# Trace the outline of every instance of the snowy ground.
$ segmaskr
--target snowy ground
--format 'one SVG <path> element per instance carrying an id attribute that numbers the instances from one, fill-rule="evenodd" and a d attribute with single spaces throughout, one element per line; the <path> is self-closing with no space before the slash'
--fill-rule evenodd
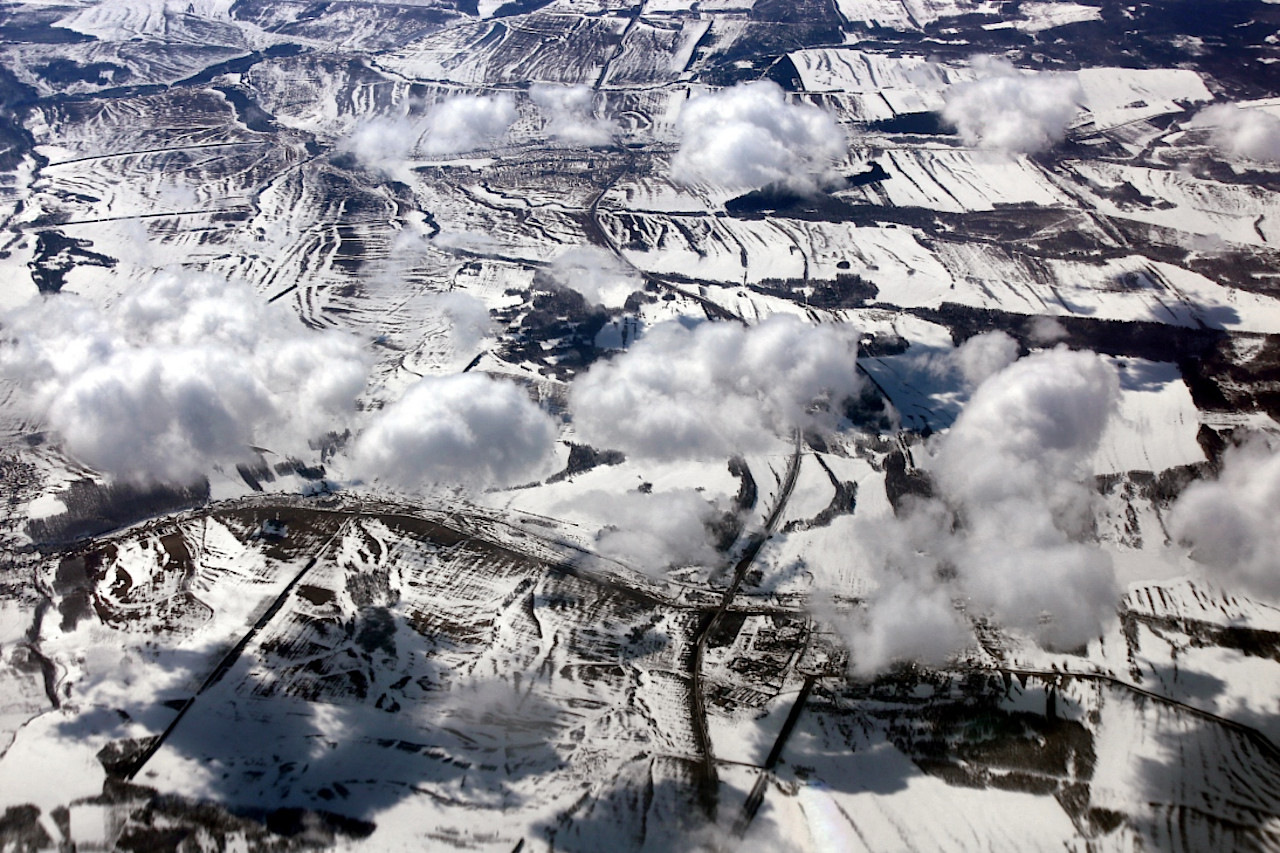
<path id="1" fill-rule="evenodd" d="M 368 370 L 344 435 L 290 453 L 263 438 L 242 467 L 219 463 L 195 493 L 124 491 L 70 456 L 21 377 L 0 377 L 0 848 L 159 849 L 176 832 L 194 849 L 286 849 L 674 850 L 743 849 L 1256 849 L 1280 845 L 1280 610 L 1190 560 L 1170 528 L 1176 493 L 1216 465 L 1215 446 L 1250 432 L 1274 435 L 1280 208 L 1274 162 L 1228 146 L 1195 116 L 1214 100 L 1274 119 L 1274 38 L 1250 46 L 1248 75 L 1213 53 L 1224 34 L 1114 42 L 1109 8 L 1063 1 L 845 0 L 819 11 L 748 0 L 502 4 L 80 0 L 7 9 L 0 191 L 0 312 L 74 297 L 111 312 L 162 268 L 229 278 L 307 330 L 350 334 Z M 891 526 L 937 440 L 958 421 L 975 392 L 956 361 L 967 339 L 1006 330 L 1021 355 L 1065 345 L 1099 351 L 1118 376 L 1116 412 L 1082 465 L 1092 536 L 1115 569 L 1115 615 L 1083 649 L 1049 649 L 974 614 L 972 643 L 941 668 L 899 667 L 870 680 L 850 676 L 849 631 L 879 590 L 860 538 Z M 874 412 L 848 412 L 828 434 L 778 435 L 737 458 L 653 459 L 582 446 L 569 401 L 575 379 L 661 323 L 757 325 L 777 315 L 855 327 Z M 557 421 L 552 473 L 509 488 L 411 486 L 358 476 L 348 444 L 420 379 L 470 371 L 513 381 Z M 673 173 L 692 104 L 734 83 L 768 78 L 786 84 L 788 102 L 826 109 L 848 139 L 825 194 L 792 198 Z M 1076 73 L 1078 104 L 1058 146 L 1032 154 L 968 145 L 933 119 L 955 88 L 982 82 L 981 53 L 1008 56 L 1020 69 Z M 462 151 L 428 151 L 426 114 L 455 96 L 509 99 L 511 126 Z M 557 263 L 586 246 L 631 290 L 624 308 L 567 304 Z M 557 127 L 532 84 L 584 85 L 586 109 Z M 353 133 L 383 128 L 392 155 L 356 150 Z M 690 537 L 673 507 L 697 506 L 696 549 L 671 556 Z M 1240 32 L 1273 20 L 1258 2 Z"/>

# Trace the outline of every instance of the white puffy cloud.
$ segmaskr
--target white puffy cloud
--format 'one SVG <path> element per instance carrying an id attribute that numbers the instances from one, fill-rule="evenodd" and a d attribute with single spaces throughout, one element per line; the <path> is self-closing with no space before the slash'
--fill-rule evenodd
<path id="1" fill-rule="evenodd" d="M 813 106 L 788 102 L 782 88 L 769 81 L 756 81 L 692 98 L 683 106 L 677 123 L 682 142 L 671 164 L 672 178 L 686 183 L 705 182 L 745 191 L 774 185 L 805 193 L 814 193 L 835 178 L 834 164 L 846 154 L 846 137 L 829 113 Z"/>
<path id="2" fill-rule="evenodd" d="M 1065 483 L 1076 482 L 1118 403 L 1118 383 L 1113 366 L 1092 353 L 1072 351 L 1061 347 L 1020 360 L 986 381 L 976 391 L 954 426 L 939 441 L 937 454 L 929 467 L 950 493 L 965 502 L 986 507 L 1008 498 L 1043 494 Z"/>
<path id="3" fill-rule="evenodd" d="M 571 144 L 590 146 L 604 146 L 610 144 L 619 131 L 618 126 L 612 121 L 595 116 L 593 110 L 594 91 L 586 85 L 560 86 L 549 84 L 534 84 L 529 91 L 530 98 L 542 114 L 546 122 L 545 130 L 554 139 Z"/>
<path id="4" fill-rule="evenodd" d="M 378 413 L 359 436 L 351 452 L 353 474 L 409 488 L 438 483 L 460 484 L 474 486 L 507 485 L 534 480 L 551 473 L 558 430 L 555 421 L 532 401 L 521 387 L 474 372 L 447 376 L 428 376 L 413 384 L 401 398 Z"/>
<path id="5" fill-rule="evenodd" d="M 1032 322 L 1029 331 L 1029 337 L 1032 343 L 1043 346 L 1055 344 L 1066 339 L 1070 334 L 1060 321 L 1052 317 L 1044 316 L 1038 316 Z"/>
<path id="6" fill-rule="evenodd" d="M 1211 140 L 1218 148 L 1233 155 L 1262 163 L 1280 163 L 1280 117 L 1259 109 L 1243 109 L 1231 104 L 1219 104 L 1205 108 L 1198 113 L 1190 126 L 1195 127 L 1212 127 Z"/>
<path id="7" fill-rule="evenodd" d="M 938 495 L 918 502 L 900 518 L 859 525 L 855 541 L 860 555 L 881 588 L 869 598 L 867 611 L 840 627 L 852 643 L 854 670 L 867 675 L 898 659 L 934 660 L 965 645 L 967 636 L 949 603 L 962 600 L 969 615 L 991 617 L 997 624 L 1026 631 L 1059 649 L 1079 646 L 1098 635 L 1102 620 L 1115 607 L 1117 590 L 1109 556 L 1089 540 L 1094 500 L 1087 464 L 1119 402 L 1119 387 L 1115 368 L 1093 353 L 1073 352 L 1062 347 L 1019 360 L 983 381 L 951 429 L 933 443 L 924 466 L 932 475 Z M 902 627 L 915 619 L 938 639 L 934 642 Z"/>
<path id="8" fill-rule="evenodd" d="M 503 243 L 492 235 L 482 231 L 458 230 L 442 230 L 431 239 L 431 244 L 442 251 L 455 254 L 496 254 L 504 250 Z"/>
<path id="9" fill-rule="evenodd" d="M 425 116 L 427 132 L 420 146 L 427 154 L 444 154 L 465 153 L 494 143 L 504 136 L 517 117 L 514 100 L 509 94 L 501 93 L 490 96 L 459 95 L 445 100 L 432 107 Z"/>
<path id="10" fill-rule="evenodd" d="M 1114 366 L 1094 354 L 1059 348 L 1018 361 L 981 385 L 953 427 L 941 438 L 930 468 L 948 501 L 959 511 L 964 533 L 954 556 L 963 590 L 979 612 L 989 612 L 1001 623 L 1033 631 L 1058 646 L 1079 645 L 1097 634 L 1102 614 L 1115 605 L 1115 584 L 1109 557 L 1097 547 L 1084 543 L 1092 519 L 1093 493 L 1086 483 L 1092 472 L 1085 468 L 1119 403 L 1119 386 Z"/>
<path id="11" fill-rule="evenodd" d="M 491 96 L 458 95 L 437 103 L 421 115 L 407 115 L 395 117 L 376 117 L 361 121 L 337 144 L 338 150 L 353 155 L 366 167 L 393 174 L 416 156 L 466 153 L 495 143 L 504 136 L 517 117 L 514 100 L 510 95 L 503 93 Z"/>
<path id="12" fill-rule="evenodd" d="M 106 365 L 92 367 L 62 388 L 48 410 L 49 423 L 59 431 L 70 453 L 101 471 L 128 478 L 184 481 L 197 478 L 209 464 L 247 457 L 257 422 L 272 409 L 273 399 L 252 369 L 240 364 L 237 355 L 228 349 L 147 349 L 117 353 Z"/>
<path id="13" fill-rule="evenodd" d="M 494 324 L 488 306 L 475 295 L 459 290 L 431 294 L 425 301 L 449 319 L 452 342 L 456 351 L 467 352 L 474 350 L 484 338 L 493 333 Z"/>
<path id="14" fill-rule="evenodd" d="M 337 145 L 339 151 L 352 155 L 365 167 L 385 172 L 392 173 L 403 167 L 411 157 L 426 129 L 420 118 L 402 117 L 378 117 L 359 122 Z"/>
<path id="15" fill-rule="evenodd" d="M 561 286 L 580 293 L 588 304 L 602 306 L 606 308 L 622 308 L 630 294 L 644 289 L 644 281 L 636 271 L 625 266 L 612 254 L 600 248 L 589 246 L 581 246 L 564 252 L 553 260 L 550 270 L 551 276 Z"/>
<path id="16" fill-rule="evenodd" d="M 570 404 L 578 436 L 592 446 L 622 450 L 632 456 L 660 459 L 723 457 L 773 447 L 778 439 L 798 427 L 830 430 L 839 420 L 840 402 L 862 390 L 862 382 L 856 372 L 857 332 L 845 324 L 811 326 L 792 316 L 775 316 L 751 328 L 728 323 L 701 323 L 692 328 L 676 322 L 657 324 L 627 350 L 606 362 L 599 362 L 575 381 L 570 391 Z"/>
<path id="17" fill-rule="evenodd" d="M 994 331 L 973 336 L 956 348 L 912 348 L 905 354 L 897 358 L 905 372 L 906 379 L 912 384 L 921 385 L 925 381 L 939 383 L 941 392 L 951 394 L 963 387 L 973 388 L 1015 361 L 1019 354 L 1019 346 L 1016 340 L 1003 331 Z"/>
<path id="18" fill-rule="evenodd" d="M 1018 358 L 1019 348 L 1017 341 L 1003 331 L 995 331 L 974 336 L 963 343 L 955 352 L 956 363 L 965 381 L 972 386 L 978 386 L 988 378 L 1006 368 Z"/>
<path id="19" fill-rule="evenodd" d="M 988 57 L 974 57 L 973 64 L 979 75 L 977 79 L 953 85 L 944 94 L 943 120 L 955 127 L 965 144 L 1015 153 L 1033 153 L 1050 148 L 1064 137 L 1067 128 L 1078 112 L 1083 93 L 1076 75 L 1064 73 L 1034 73 L 1021 71 L 1005 60 Z"/>
<path id="20" fill-rule="evenodd" d="M 576 497 L 560 507 L 598 520 L 603 525 L 595 538 L 600 553 L 656 575 L 672 566 L 711 565 L 719 562 L 708 526 L 719 514 L 719 506 L 692 488 L 667 490 L 651 493 L 635 491 L 623 493 L 592 491 Z"/>
<path id="21" fill-rule="evenodd" d="M 874 579 L 877 588 L 867 597 L 864 608 L 846 617 L 830 617 L 849 647 L 851 669 L 860 676 L 871 676 L 900 661 L 910 660 L 927 665 L 943 664 L 949 655 L 970 643 L 972 634 L 964 616 L 954 607 L 958 592 L 939 575 L 939 564 L 946 561 L 946 540 L 939 532 L 950 528 L 953 516 L 941 502 L 921 501 L 907 514 L 899 518 L 867 520 L 855 517 L 853 544 L 849 557 L 861 575 Z"/>
<path id="22" fill-rule="evenodd" d="M 1210 577 L 1223 585 L 1270 597 L 1280 596 L 1280 473 L 1280 448 L 1275 440 L 1259 436 L 1242 446 L 1226 451 L 1220 476 L 1215 481 L 1199 481 L 1188 487 L 1175 504 L 1169 522 L 1174 539 L 1190 547 L 1192 559 L 1217 571 Z"/>
<path id="23" fill-rule="evenodd" d="M 870 599 L 867 608 L 854 614 L 852 621 L 843 626 L 841 633 L 849 647 L 851 668 L 856 674 L 865 677 L 874 675 L 899 662 L 910 661 L 929 666 L 942 665 L 957 650 L 971 642 L 972 633 L 955 607 L 951 591 L 944 585 L 919 585 L 894 577 L 881 580 L 881 585 Z"/>
<path id="24" fill-rule="evenodd" d="M 292 313 L 267 306 L 248 286 L 201 274 L 162 273 L 104 312 L 75 296 L 59 295 L 6 316 L 0 366 L 29 390 L 31 411 L 61 435 L 67 451 L 88 465 L 115 477 L 137 481 L 189 482 L 215 466 L 251 458 L 250 444 L 286 453 L 304 453 L 308 440 L 341 425 L 365 383 L 366 363 L 356 341 L 343 333 L 306 330 Z"/>

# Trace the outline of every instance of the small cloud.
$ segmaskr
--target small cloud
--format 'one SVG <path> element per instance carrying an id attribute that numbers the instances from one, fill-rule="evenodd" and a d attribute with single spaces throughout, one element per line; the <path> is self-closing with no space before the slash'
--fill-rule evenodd
<path id="1" fill-rule="evenodd" d="M 1175 540 L 1191 549 L 1192 559 L 1215 570 L 1214 581 L 1268 597 L 1280 596 L 1280 574 L 1276 570 L 1276 556 L 1280 551 L 1280 456 L 1275 439 L 1257 435 L 1240 447 L 1232 448 L 1224 455 L 1222 472 L 1216 480 L 1196 482 L 1190 485 L 1174 505 L 1170 522 L 1170 530 Z"/>
<path id="2" fill-rule="evenodd" d="M 462 290 L 439 291 L 426 289 L 410 282 L 423 271 L 438 267 L 440 251 L 449 251 L 449 237 L 436 233 L 434 238 L 425 221 L 419 216 L 409 215 L 393 241 L 387 256 L 368 265 L 369 271 L 361 286 L 363 293 L 373 303 L 387 302 L 399 305 L 404 316 L 448 318 L 449 339 L 455 354 L 473 351 L 482 340 L 494 333 L 493 322 L 487 306 L 477 297 Z"/>
<path id="3" fill-rule="evenodd" d="M 619 132 L 618 126 L 613 121 L 595 116 L 593 109 L 594 91 L 586 85 L 562 86 L 541 83 L 532 85 L 529 91 L 530 98 L 542 114 L 546 122 L 545 131 L 552 139 L 571 144 L 595 147 L 610 145 Z"/>
<path id="4" fill-rule="evenodd" d="M 474 373 L 420 379 L 398 400 L 378 413 L 356 440 L 352 453 L 352 474 L 406 488 L 442 483 L 475 486 L 503 486 L 535 480 L 552 472 L 558 428 L 555 421 L 532 401 L 520 386 Z"/>
<path id="5" fill-rule="evenodd" d="M 974 336 L 962 344 L 955 352 L 955 360 L 965 381 L 971 386 L 979 386 L 988 378 L 1004 369 L 1017 360 L 1019 353 L 1019 346 L 1016 340 L 1003 331 L 995 331 Z"/>
<path id="6" fill-rule="evenodd" d="M 357 124 L 349 134 L 338 142 L 337 148 L 340 152 L 352 155 L 359 163 L 367 168 L 393 174 L 406 165 L 427 129 L 420 118 L 406 117 L 381 117 L 364 120 Z"/>
<path id="7" fill-rule="evenodd" d="M 293 314 L 267 307 L 247 285 L 200 274 L 165 272 L 144 283 L 105 312 L 75 296 L 59 295 L 6 316 L 5 339 L 0 345 L 0 367 L 27 388 L 30 408 L 62 436 L 68 453 L 112 477 L 139 482 L 191 482 L 214 467 L 250 458 L 250 444 L 286 453 L 304 454 L 308 440 L 342 425 L 365 384 L 367 364 L 357 342 L 346 333 L 306 330 Z"/>
<path id="8" fill-rule="evenodd" d="M 677 322 L 655 325 L 625 351 L 609 361 L 598 363 L 574 382 L 569 395 L 576 433 L 592 446 L 621 450 L 630 456 L 659 459 L 728 457 L 738 453 L 770 448 L 796 428 L 831 430 L 838 423 L 843 401 L 862 390 L 862 381 L 856 371 L 857 331 L 844 324 L 811 325 L 781 314 L 750 328 L 728 323 L 702 323 L 691 329 Z"/>
<path id="9" fill-rule="evenodd" d="M 494 333 L 494 324 L 488 307 L 477 296 L 459 290 L 435 293 L 426 301 L 431 307 L 449 319 L 451 336 L 455 350 L 465 352 L 475 349 L 481 341 Z"/>
<path id="10" fill-rule="evenodd" d="M 973 65 L 979 76 L 976 80 L 955 84 L 944 93 L 943 119 L 954 127 L 967 145 L 1016 153 L 1033 153 L 1048 149 L 1064 138 L 1067 128 L 1078 113 L 1083 93 L 1075 74 L 1025 72 L 1016 69 L 1009 61 L 983 56 L 973 58 Z"/>
<path id="11" fill-rule="evenodd" d="M 458 231 L 442 230 L 429 240 L 433 246 L 442 251 L 458 254 L 498 254 L 503 248 L 503 244 L 491 235 L 480 231 Z"/>
<path id="12" fill-rule="evenodd" d="M 626 266 L 614 255 L 596 247 L 583 246 L 568 250 L 554 259 L 550 268 L 550 273 L 556 284 L 581 294 L 589 305 L 596 305 L 611 309 L 621 309 L 631 294 L 644 289 L 644 280 L 635 270 Z"/>
<path id="13" fill-rule="evenodd" d="M 1003 330 L 974 335 L 957 348 L 911 348 L 904 354 L 895 358 L 904 374 L 902 378 L 914 387 L 925 387 L 924 382 L 934 386 L 933 393 L 954 397 L 957 391 L 974 389 L 991 376 L 1013 363 L 1019 357 L 1019 344 Z"/>
<path id="14" fill-rule="evenodd" d="M 1212 127 L 1211 139 L 1214 145 L 1224 152 L 1256 162 L 1269 164 L 1280 163 L 1280 117 L 1258 109 L 1243 109 L 1231 104 L 1218 104 L 1202 109 L 1188 126 L 1193 127 Z"/>
<path id="15" fill-rule="evenodd" d="M 928 584 L 918 585 L 899 578 L 885 579 L 869 599 L 866 609 L 855 613 L 851 621 L 844 623 L 841 632 L 851 652 L 851 668 L 860 677 L 871 677 L 898 662 L 910 661 L 929 666 L 940 666 L 957 651 L 972 642 L 972 633 L 952 599 L 952 592 L 944 586 Z"/>
<path id="16" fill-rule="evenodd" d="M 443 155 L 467 153 L 494 144 L 504 136 L 517 117 L 514 100 L 510 95 L 504 93 L 491 96 L 459 95 L 437 103 L 422 114 L 411 114 L 398 117 L 376 117 L 360 121 L 337 145 L 339 151 L 353 156 L 365 167 L 394 174 L 414 158 L 423 155 Z"/>
<path id="17" fill-rule="evenodd" d="M 421 146 L 426 154 L 453 154 L 469 152 L 495 143 L 504 136 L 517 117 L 514 100 L 510 94 L 501 93 L 493 96 L 455 96 L 437 104 L 428 111 L 425 117 L 427 131 Z"/>
<path id="18" fill-rule="evenodd" d="M 756 81 L 692 98 L 683 106 L 677 124 L 683 139 L 670 167 L 673 179 L 687 183 L 705 182 L 746 191 L 774 185 L 810 195 L 835 179 L 834 165 L 846 154 L 847 143 L 845 135 L 830 114 L 814 106 L 788 102 L 781 87 L 769 81 Z"/>
<path id="19" fill-rule="evenodd" d="M 1088 462 L 1118 406 L 1119 390 L 1115 367 L 1097 355 L 1060 348 L 1022 358 L 984 380 L 952 428 L 933 442 L 923 467 L 932 475 L 937 497 L 918 500 L 899 517 L 859 524 L 856 536 L 858 558 L 880 588 L 868 598 L 868 610 L 836 625 L 850 639 L 854 670 L 866 676 L 896 661 L 912 659 L 935 662 L 970 642 L 951 603 L 961 601 L 970 615 L 992 618 L 999 625 L 1027 631 L 1045 643 L 1061 648 L 1080 646 L 1098 635 L 1103 618 L 1114 610 L 1117 588 L 1109 556 L 1090 540 L 1095 499 Z M 919 630 L 903 630 L 903 624 L 919 625 Z"/>
<path id="20" fill-rule="evenodd" d="M 595 538 L 600 553 L 657 576 L 672 566 L 714 565 L 719 561 L 712 543 L 713 535 L 709 527 L 721 514 L 719 507 L 694 489 L 673 489 L 654 493 L 632 492 L 621 493 L 594 491 L 578 496 L 559 507 L 597 520 L 602 525 Z"/>
<path id="21" fill-rule="evenodd" d="M 1032 342 L 1038 345 L 1045 346 L 1057 343 L 1066 339 L 1070 334 L 1060 321 L 1052 317 L 1040 316 L 1033 319 L 1029 332 L 1029 336 Z"/>

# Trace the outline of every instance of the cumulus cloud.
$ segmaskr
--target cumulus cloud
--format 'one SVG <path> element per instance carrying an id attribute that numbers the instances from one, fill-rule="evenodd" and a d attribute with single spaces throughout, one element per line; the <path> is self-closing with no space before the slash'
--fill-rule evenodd
<path id="1" fill-rule="evenodd" d="M 490 234 L 480 231 L 458 230 L 442 230 L 431 239 L 431 244 L 442 251 L 454 254 L 464 255 L 471 254 L 496 254 L 502 251 L 504 247 L 502 243 Z"/>
<path id="2" fill-rule="evenodd" d="M 402 398 L 383 409 L 359 436 L 351 453 L 353 474 L 409 488 L 438 483 L 503 486 L 542 478 L 554 468 L 554 449 L 558 432 L 556 422 L 530 399 L 526 392 L 514 383 L 492 379 L 480 373 L 425 377 L 409 388 Z"/>
<path id="3" fill-rule="evenodd" d="M 422 150 L 429 154 L 451 154 L 472 151 L 494 143 L 504 136 L 517 117 L 514 100 L 509 94 L 501 93 L 493 96 L 477 96 L 459 95 L 441 102 L 430 109 L 425 118 L 427 133 L 421 144 Z"/>
<path id="4" fill-rule="evenodd" d="M 354 156 L 364 167 L 386 172 L 395 172 L 409 160 L 426 129 L 420 119 L 405 117 L 378 117 L 359 122 L 336 146 L 339 151 Z"/>
<path id="5" fill-rule="evenodd" d="M 855 520 L 854 543 L 850 556 L 860 573 L 876 582 L 877 588 L 867 597 L 866 606 L 846 618 L 834 619 L 851 652 L 850 668 L 860 676 L 871 676 L 902 660 L 910 660 L 927 665 L 938 665 L 969 642 L 972 634 L 962 613 L 954 605 L 959 594 L 938 569 L 947 559 L 945 538 L 939 533 L 950 528 L 954 519 L 949 509 L 941 502 L 921 501 L 899 519 Z"/>
<path id="6" fill-rule="evenodd" d="M 1092 353 L 1076 352 L 1061 347 L 1018 361 L 980 386 L 952 429 L 938 441 L 938 451 L 930 467 L 950 493 L 968 503 L 987 506 L 1011 497 L 1046 495 L 1063 484 L 1077 481 L 1118 402 L 1118 383 L 1113 366 Z"/>
<path id="7" fill-rule="evenodd" d="M 612 254 L 596 247 L 583 246 L 566 251 L 553 260 L 550 270 L 551 276 L 558 285 L 580 293 L 588 304 L 614 309 L 622 308 L 630 294 L 644 289 L 644 281 L 636 271 L 625 266 Z"/>
<path id="8" fill-rule="evenodd" d="M 1243 109 L 1231 104 L 1219 104 L 1205 108 L 1198 113 L 1192 123 L 1192 127 L 1212 127 L 1211 140 L 1218 148 L 1233 155 L 1262 163 L 1280 163 L 1280 117 L 1259 109 Z"/>
<path id="9" fill-rule="evenodd" d="M 1226 586 L 1237 586 L 1249 592 L 1271 597 L 1280 596 L 1280 524 L 1280 447 L 1275 439 L 1256 436 L 1241 447 L 1231 449 L 1224 455 L 1223 469 L 1217 480 L 1196 482 L 1189 486 L 1174 506 L 1170 521 L 1171 533 L 1177 541 L 1189 547 L 1193 559 L 1215 570 L 1214 579 Z"/>
<path id="10" fill-rule="evenodd" d="M 912 373 L 919 372 L 934 380 L 973 388 L 1014 362 L 1019 356 L 1019 346 L 1016 340 L 1003 331 L 994 331 L 973 336 L 958 347 L 947 349 L 930 348 L 916 353 L 913 347 L 902 359 Z"/>
<path id="11" fill-rule="evenodd" d="M 853 644 L 855 670 L 868 674 L 892 661 L 920 657 L 937 660 L 947 643 L 928 643 L 900 629 L 902 619 L 918 598 L 918 615 L 936 635 L 959 642 L 958 623 L 949 602 L 961 601 L 972 616 L 989 617 L 1000 625 L 1025 631 L 1059 649 L 1079 646 L 1098 635 L 1103 617 L 1114 608 L 1117 591 L 1109 556 L 1089 541 L 1094 504 L 1087 465 L 1119 403 L 1119 387 L 1114 367 L 1093 353 L 1073 352 L 1062 347 L 1017 361 L 984 381 L 950 430 L 933 443 L 926 465 L 937 487 L 937 498 L 920 501 L 899 520 L 860 525 L 857 541 L 881 589 L 868 602 L 868 612 L 845 629 Z"/>
<path id="12" fill-rule="evenodd" d="M 1030 339 L 1033 343 L 1043 346 L 1057 343 L 1066 339 L 1070 334 L 1060 321 L 1052 317 L 1040 316 L 1033 319 L 1029 332 Z"/>
<path id="13" fill-rule="evenodd" d="M 656 575 L 673 566 L 710 565 L 718 562 L 709 527 L 721 514 L 719 506 L 694 489 L 673 489 L 651 493 L 633 492 L 619 493 L 592 491 L 565 503 L 560 507 L 600 520 L 603 526 L 596 536 L 596 547 L 599 552 Z"/>
<path id="14" fill-rule="evenodd" d="M 1033 153 L 1050 148 L 1064 137 L 1067 128 L 1078 112 L 1083 93 L 1075 74 L 1022 72 L 1005 60 L 988 57 L 974 57 L 973 64 L 979 75 L 977 79 L 952 86 L 944 94 L 943 120 L 954 126 L 966 145 L 1003 150 L 1013 153 Z"/>
<path id="15" fill-rule="evenodd" d="M 594 91 L 586 85 L 560 86 L 549 84 L 534 84 L 529 91 L 530 98 L 542 114 L 546 122 L 545 131 L 554 139 L 571 144 L 589 146 L 605 146 L 610 144 L 620 130 L 613 121 L 595 116 L 593 107 Z"/>
<path id="16" fill-rule="evenodd" d="M 493 333 L 494 324 L 488 306 L 477 297 L 463 291 L 457 290 L 430 294 L 426 299 L 435 309 L 449 319 L 451 336 L 455 350 L 464 352 L 475 349 L 483 339 Z"/>
<path id="17" fill-rule="evenodd" d="M 955 605 L 951 592 L 945 585 L 909 583 L 899 577 L 884 578 L 865 610 L 857 612 L 842 634 L 851 652 L 851 669 L 862 677 L 875 675 L 895 663 L 908 660 L 927 666 L 941 666 L 956 651 L 970 642 L 972 634 Z"/>
<path id="18" fill-rule="evenodd" d="M 672 178 L 686 183 L 706 182 L 740 190 L 777 186 L 804 193 L 814 193 L 835 179 L 834 164 L 846 154 L 846 137 L 829 113 L 813 106 L 788 102 L 781 87 L 769 81 L 755 81 L 693 98 L 684 105 L 677 122 L 682 141 L 671 165 Z"/>
<path id="19" fill-rule="evenodd" d="M 966 382 L 975 387 L 1013 363 L 1018 358 L 1019 348 L 1018 342 L 1002 330 L 973 336 L 956 349 L 955 358 L 959 369 Z"/>
<path id="20" fill-rule="evenodd" d="M 629 455 L 658 459 L 727 457 L 737 453 L 769 449 L 794 428 L 831 429 L 838 423 L 842 400 L 861 391 L 862 381 L 856 372 L 857 331 L 844 324 L 813 326 L 791 316 L 775 316 L 752 328 L 726 323 L 703 323 L 691 328 L 675 322 L 656 325 L 631 347 L 608 362 L 600 362 L 575 381 L 570 391 L 570 405 L 578 435 L 592 446 L 622 450 Z"/>
<path id="21" fill-rule="evenodd" d="M 356 341 L 345 333 L 308 331 L 291 313 L 265 305 L 248 286 L 197 273 L 162 273 L 104 311 L 75 296 L 59 295 L 6 316 L 0 366 L 29 390 L 31 409 L 62 436 L 67 451 L 88 465 L 114 477 L 135 481 L 190 482 L 215 466 L 251 458 L 250 444 L 288 453 L 303 453 L 308 441 L 341 424 L 364 386 L 367 365 Z"/>
<path id="22" fill-rule="evenodd" d="M 517 117 L 514 100 L 510 95 L 504 93 L 491 96 L 458 95 L 435 104 L 425 114 L 394 117 L 376 117 L 359 122 L 337 145 L 339 151 L 352 155 L 366 167 L 392 173 L 403 167 L 410 159 L 420 155 L 441 155 L 467 153 L 493 144 L 504 136 Z"/>
<path id="23" fill-rule="evenodd" d="M 1074 352 L 1062 347 L 1018 361 L 982 384 L 952 429 L 942 437 L 930 467 L 948 501 L 958 511 L 964 531 L 955 559 L 963 591 L 979 613 L 988 612 L 1002 624 L 1030 630 L 1056 646 L 1074 646 L 1097 634 L 1102 614 L 1114 605 L 1116 590 L 1109 556 L 1086 541 L 1092 520 L 1093 498 L 1087 465 L 1119 403 L 1119 383 L 1114 367 L 1093 353 Z"/>

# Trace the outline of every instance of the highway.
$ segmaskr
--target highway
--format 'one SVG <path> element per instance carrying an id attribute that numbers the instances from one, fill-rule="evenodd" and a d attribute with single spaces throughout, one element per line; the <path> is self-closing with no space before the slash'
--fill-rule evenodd
<path id="1" fill-rule="evenodd" d="M 698 775 L 699 801 L 709 818 L 715 819 L 718 785 L 718 776 L 713 746 L 707 726 L 703 672 L 703 665 L 707 640 L 725 615 L 759 552 L 775 531 L 795 486 L 799 471 L 803 444 L 798 430 L 795 435 L 795 445 L 776 499 L 763 527 L 752 536 L 733 570 L 733 578 L 718 607 L 705 617 L 696 635 L 691 665 L 691 723 L 702 760 Z"/>

